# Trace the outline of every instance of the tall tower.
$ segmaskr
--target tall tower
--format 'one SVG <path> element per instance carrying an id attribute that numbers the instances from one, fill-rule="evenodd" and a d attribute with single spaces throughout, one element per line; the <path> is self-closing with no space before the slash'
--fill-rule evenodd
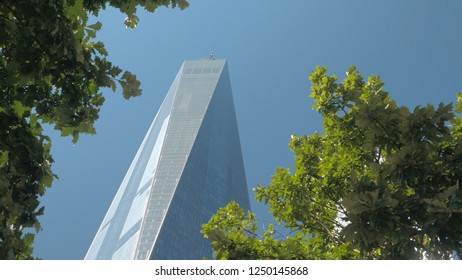
<path id="1" fill-rule="evenodd" d="M 201 226 L 221 207 L 234 200 L 247 210 L 250 206 L 232 94 L 226 61 L 211 57 L 201 60 L 187 61 L 183 63 L 120 186 L 118 191 L 84 259 L 199 259 L 212 257 L 211 243 L 200 234 Z"/>

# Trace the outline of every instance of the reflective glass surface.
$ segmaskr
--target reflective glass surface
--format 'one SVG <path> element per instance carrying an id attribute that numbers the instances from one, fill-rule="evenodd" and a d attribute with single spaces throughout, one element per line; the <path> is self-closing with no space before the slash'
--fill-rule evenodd
<path id="1" fill-rule="evenodd" d="M 86 259 L 200 259 L 204 257 L 211 258 L 212 252 L 209 242 L 200 235 L 201 224 L 206 223 L 216 210 L 232 200 L 236 201 L 245 209 L 249 209 L 249 201 L 229 76 L 225 60 L 198 60 L 184 62 L 129 169 L 111 206 L 87 254 Z"/>

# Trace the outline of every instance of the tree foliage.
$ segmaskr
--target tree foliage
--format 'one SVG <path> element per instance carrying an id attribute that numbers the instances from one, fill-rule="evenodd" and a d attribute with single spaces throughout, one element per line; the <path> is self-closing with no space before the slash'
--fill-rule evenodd
<path id="1" fill-rule="evenodd" d="M 294 170 L 278 168 L 268 187 L 259 186 L 256 191 L 256 199 L 268 204 L 275 220 L 295 232 L 283 240 L 276 239 L 271 229 L 266 231 L 261 239 L 257 237 L 255 214 L 245 214 L 233 203 L 219 210 L 203 228 L 204 236 L 211 239 L 216 258 L 289 259 L 449 259 L 454 252 L 462 256 L 462 190 L 460 186 L 462 175 L 462 119 L 455 113 L 462 113 L 462 94 L 458 93 L 458 102 L 453 110 L 453 105 L 418 106 L 412 111 L 396 103 L 383 88 L 384 84 L 378 76 L 370 76 L 366 82 L 353 65 L 348 69 L 346 77 L 340 84 L 335 76 L 327 76 L 327 68 L 318 68 L 309 76 L 312 84 L 311 96 L 314 100 L 314 107 L 323 117 L 324 132 L 306 136 L 292 136 L 289 147 L 295 154 Z"/>
<path id="2" fill-rule="evenodd" d="M 101 88 L 110 88 L 115 91 L 118 83 L 122 90 L 123 97 L 127 99 L 141 94 L 140 83 L 133 74 L 114 65 L 107 59 L 108 54 L 103 43 L 96 40 L 96 33 L 103 27 L 100 22 L 89 24 L 89 14 L 97 16 L 99 11 L 107 6 L 115 7 L 127 15 L 125 25 L 130 28 L 134 28 L 138 22 L 137 7 L 141 7 L 151 12 L 162 6 L 185 8 L 189 5 L 186 0 L 10 0 L 0 0 L 0 213 L 0 259 L 26 259 L 31 257 L 34 233 L 24 234 L 23 230 L 33 226 L 38 233 L 41 227 L 37 217 L 43 214 L 44 208 L 39 206 L 38 198 L 43 195 L 56 176 L 51 169 L 53 160 L 50 154 L 51 141 L 49 137 L 43 134 L 42 124 L 49 124 L 61 132 L 61 136 L 72 136 L 73 142 L 77 141 L 80 133 L 95 134 L 94 123 L 104 102 Z"/>

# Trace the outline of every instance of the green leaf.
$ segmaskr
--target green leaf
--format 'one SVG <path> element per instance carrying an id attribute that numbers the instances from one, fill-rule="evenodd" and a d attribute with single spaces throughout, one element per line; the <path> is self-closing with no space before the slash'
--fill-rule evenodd
<path id="1" fill-rule="evenodd" d="M 83 7 L 83 0 L 74 0 L 72 6 L 67 6 L 66 14 L 67 14 L 70 19 L 80 18 L 80 19 L 84 20 L 85 23 L 88 18 L 88 16 L 86 11 Z"/>
<path id="2" fill-rule="evenodd" d="M 122 92 L 124 99 L 128 99 L 132 97 L 141 95 L 142 92 L 140 88 L 140 82 L 137 80 L 135 75 L 128 71 L 125 71 L 122 77 L 119 81 L 120 86 L 121 85 L 123 92 Z"/>
<path id="3" fill-rule="evenodd" d="M 116 88 L 116 84 L 114 80 L 109 80 L 110 87 L 113 92 L 115 92 L 117 87 Z"/>
<path id="4" fill-rule="evenodd" d="M 9 155 L 9 151 L 1 150 L 0 151 L 0 168 L 3 168 L 8 163 Z"/>
<path id="5" fill-rule="evenodd" d="M 104 96 L 102 94 L 98 94 L 93 98 L 92 103 L 92 104 L 99 107 L 100 106 L 102 106 L 105 100 Z"/>
<path id="6" fill-rule="evenodd" d="M 122 69 L 118 68 L 120 67 L 115 66 L 113 67 L 111 67 L 110 71 L 109 69 L 109 73 L 112 77 L 116 77 L 120 75 L 121 72 L 122 74 Z"/>
<path id="7" fill-rule="evenodd" d="M 108 56 L 108 53 L 106 49 L 105 48 L 104 43 L 100 42 L 97 42 L 93 44 L 93 46 L 100 54 L 104 56 Z M 119 74 L 115 75 L 116 76 Z"/>
<path id="8" fill-rule="evenodd" d="M 26 235 L 25 233 L 23 240 L 24 240 L 24 244 L 27 246 L 32 246 L 33 243 L 35 238 L 35 235 L 31 233 L 27 233 Z"/>
<path id="9" fill-rule="evenodd" d="M 96 37 L 96 31 L 92 29 L 87 28 L 85 29 L 87 36 L 87 40 L 89 40 Z"/>
<path id="10" fill-rule="evenodd" d="M 139 19 L 136 15 L 132 14 L 134 15 L 130 15 L 125 18 L 124 22 L 127 28 L 134 29 L 138 25 Z"/>
<path id="11" fill-rule="evenodd" d="M 158 6 L 156 2 L 152 0 L 147 0 L 145 3 L 145 9 L 149 12 L 154 12 L 157 8 Z"/>
<path id="12" fill-rule="evenodd" d="M 416 194 L 415 190 L 411 188 L 408 188 L 406 191 L 406 195 L 408 196 L 412 196 Z"/>
<path id="13" fill-rule="evenodd" d="M 13 103 L 12 107 L 13 109 L 20 118 L 21 118 L 28 115 L 30 111 L 30 108 L 26 106 L 24 106 L 20 101 L 16 101 L 16 99 Z"/>
<path id="14" fill-rule="evenodd" d="M 222 230 L 216 229 L 211 231 L 207 233 L 207 235 L 210 240 L 214 241 L 223 242 L 227 242 L 228 240 L 225 234 Z"/>
<path id="15" fill-rule="evenodd" d="M 44 213 L 45 208 L 43 205 L 40 209 L 35 212 L 35 215 L 38 216 L 45 214 Z"/>
<path id="16" fill-rule="evenodd" d="M 41 228 L 41 226 L 39 222 L 37 220 L 33 225 L 35 230 L 37 233 L 40 232 Z"/>
<path id="17" fill-rule="evenodd" d="M 100 30 L 102 26 L 102 23 L 98 21 L 98 22 L 95 23 L 87 26 L 87 28 L 91 29 L 96 32 Z"/>

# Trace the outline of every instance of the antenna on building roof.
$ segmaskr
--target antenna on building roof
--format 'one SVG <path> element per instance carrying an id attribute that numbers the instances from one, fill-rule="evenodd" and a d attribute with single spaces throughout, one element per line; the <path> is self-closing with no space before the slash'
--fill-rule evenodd
<path id="1" fill-rule="evenodd" d="M 214 54 L 213 53 L 209 53 L 211 54 L 206 58 L 209 60 L 215 60 Z"/>

